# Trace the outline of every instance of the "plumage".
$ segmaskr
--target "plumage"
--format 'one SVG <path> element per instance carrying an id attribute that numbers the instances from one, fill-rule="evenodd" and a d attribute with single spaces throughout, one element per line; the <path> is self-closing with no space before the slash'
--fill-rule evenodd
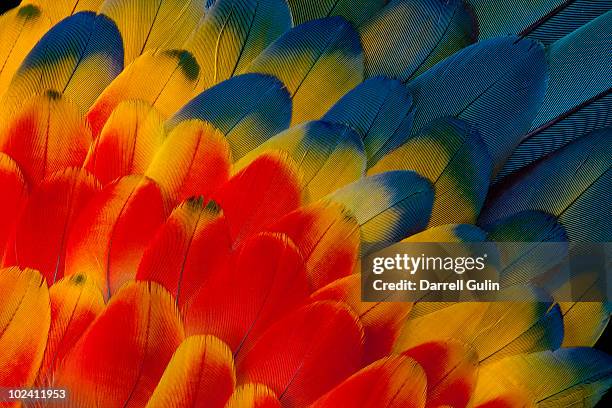
<path id="1" fill-rule="evenodd" d="M 52 387 L 70 389 L 70 400 L 58 401 L 58 406 L 87 407 L 97 404 L 104 406 L 143 407 L 152 394 L 175 350 L 183 340 L 184 334 L 178 311 L 170 294 L 158 284 L 147 282 L 130 282 L 114 295 L 104 310 L 94 321 L 77 342 L 58 368 Z"/>
<path id="2" fill-rule="evenodd" d="M 305 196 L 311 201 L 315 201 L 321 198 L 343 186 L 359 179 L 364 175 L 366 162 L 363 144 L 359 135 L 347 126 L 321 121 L 312 121 L 293 127 L 270 138 L 235 164 L 234 171 L 239 170 L 265 152 L 281 151 L 291 157 L 296 164 Z"/>
<path id="3" fill-rule="evenodd" d="M 362 81 L 364 71 L 362 50 L 358 34 L 348 22 L 340 17 L 330 17 L 307 22 L 296 27 L 286 33 L 264 50 L 243 72 L 255 72 L 275 76 L 283 82 L 291 96 L 294 108 L 291 123 L 295 125 L 310 120 L 317 119 L 321 116 L 346 93 Z M 324 86 L 325 93 L 318 92 Z"/>
<path id="4" fill-rule="evenodd" d="M 342 188 L 338 190 L 329 196 L 330 201 L 344 205 L 351 214 L 355 217 L 361 229 L 362 252 L 368 252 L 398 241 L 424 229 L 428 223 L 432 208 L 434 195 L 430 182 L 412 171 L 391 171 L 370 176 Z"/>
<path id="5" fill-rule="evenodd" d="M 254 74 L 245 74 L 231 78 L 201 93 L 190 101 L 182 108 L 168 121 L 167 126 L 172 129 L 182 121 L 193 119 L 199 119 L 211 123 L 225 135 L 230 146 L 235 161 L 275 134 L 289 127 L 292 113 L 292 102 L 285 86 L 276 78 L 268 75 Z"/>
<path id="6" fill-rule="evenodd" d="M 535 41 L 514 36 L 508 36 L 482 41 L 465 48 L 431 68 L 408 84 L 409 88 L 413 95 L 415 107 L 413 134 L 419 131 L 432 120 L 447 116 L 454 116 L 478 127 L 480 134 L 492 157 L 495 167 L 499 167 L 519 142 L 538 112 L 545 94 L 547 77 L 546 57 L 542 46 Z"/>
<path id="7" fill-rule="evenodd" d="M 342 304 L 333 302 L 316 302 L 301 308 L 279 321 L 265 332 L 246 355 L 240 356 L 237 361 L 238 383 L 261 382 L 267 385 L 278 395 L 282 405 L 286 406 L 301 407 L 307 406 L 357 370 L 360 366 L 363 330 L 356 316 Z"/>
<path id="8" fill-rule="evenodd" d="M 0 386 L 6 389 L 27 388 L 32 386 L 43 358 L 50 324 L 49 295 L 47 285 L 44 279 L 36 270 L 11 267 L 0 269 L 0 291 L 2 302 L 0 309 Z M 19 403 L 15 402 L 9 406 L 18 407 Z"/>
<path id="9" fill-rule="evenodd" d="M 188 50 L 192 50 L 195 57 L 204 67 L 198 85 L 198 90 L 204 90 L 241 72 L 271 43 L 291 28 L 291 15 L 287 3 L 283 0 L 216 0 L 212 6 L 206 12 L 205 16 L 185 45 Z"/>
<path id="10" fill-rule="evenodd" d="M 120 179 L 104 188 L 91 199 L 74 222 L 66 244 L 65 276 L 76 275 L 85 271 L 101 290 L 106 301 L 125 283 L 135 277 L 139 261 L 153 234 L 166 218 L 160 189 L 155 182 L 141 176 L 132 175 Z"/>
<path id="11" fill-rule="evenodd" d="M 159 229 L 145 250 L 139 263 L 136 275 L 137 280 L 157 282 L 164 286 L 174 297 L 180 309 L 189 302 L 201 286 L 207 283 L 209 279 L 217 269 L 225 270 L 230 258 L 232 244 L 227 223 L 222 213 L 212 202 L 207 203 L 201 198 L 193 198 L 187 200 L 175 208 L 163 225 Z"/>
<path id="12" fill-rule="evenodd" d="M 592 133 L 573 142 L 522 172 L 510 178 L 491 191 L 481 214 L 479 222 L 483 225 L 489 225 L 498 220 L 528 209 L 543 211 L 555 216 L 566 231 L 569 241 L 607 241 L 612 239 L 612 226 L 609 222 L 609 216 L 612 212 L 612 203 L 609 199 L 609 192 L 612 187 L 611 167 L 612 159 L 612 130 L 604 129 Z"/>
<path id="13" fill-rule="evenodd" d="M 441 341 L 451 338 L 472 346 L 477 353 L 479 361 L 490 363 L 506 356 L 543 350 L 555 350 L 561 345 L 563 334 L 563 325 L 561 313 L 558 306 L 549 297 L 547 301 L 531 302 L 461 302 L 448 304 L 441 308 L 435 308 L 418 316 L 408 316 L 399 339 L 395 344 L 395 350 L 399 352 L 432 341 Z M 533 295 L 545 300 L 545 295 L 533 291 Z M 516 294 L 526 300 L 529 292 Z"/>
<path id="14" fill-rule="evenodd" d="M 308 21 L 331 16 L 339 16 L 343 17 L 357 27 L 371 17 L 382 8 L 389 1 L 385 0 L 359 0 L 355 1 L 343 0 L 325 0 L 314 2 L 307 0 L 288 0 L 294 25 L 298 25 Z"/>
<path id="15" fill-rule="evenodd" d="M 440 1 L 436 0 L 391 0 L 382 10 L 360 27 L 360 34 L 364 50 L 366 77 L 383 75 L 405 81 L 415 77 L 428 69 L 435 64 L 475 41 L 477 24 L 464 3 L 459 0 Z"/>
<path id="16" fill-rule="evenodd" d="M 280 408 L 281 406 L 274 392 L 264 385 L 260 384 L 246 384 L 236 388 L 226 405 L 226 408 Z"/>
<path id="17" fill-rule="evenodd" d="M 223 408 L 234 391 L 236 377 L 231 350 L 220 340 L 212 336 L 189 336 L 178 347 L 171 359 L 146 406 L 148 408 L 178 408 L 188 406 L 199 406 L 204 405 L 211 408 Z"/>
<path id="18" fill-rule="evenodd" d="M 545 351 L 524 356 L 514 356 L 483 367 L 475 392 L 474 399 L 475 406 L 482 406 L 487 402 L 497 399 L 504 400 L 511 399 L 517 395 L 516 388 L 523 388 L 526 398 L 525 404 L 531 404 L 543 407 L 560 406 L 594 406 L 601 397 L 612 381 L 610 356 L 597 350 L 586 348 L 569 348 L 558 350 L 554 352 Z"/>
<path id="19" fill-rule="evenodd" d="M 131 100 L 121 103 L 115 108 L 105 124 L 100 134 L 92 144 L 85 160 L 83 167 L 91 172 L 101 183 L 105 185 L 120 177 L 132 174 L 144 174 L 166 137 L 162 116 L 157 109 L 141 101 Z"/>
<path id="20" fill-rule="evenodd" d="M 367 408 L 383 407 L 394 408 L 404 407 L 409 408 L 424 408 L 426 401 L 427 379 L 425 373 L 419 364 L 412 359 L 404 356 L 390 356 L 381 359 L 362 369 L 320 398 L 311 406 L 315 408 L 329 408 L 342 406 L 349 407 L 357 406 Z"/>
<path id="21" fill-rule="evenodd" d="M 49 292 L 50 314 L 50 325 L 47 343 L 42 363 L 36 382 L 40 386 L 46 386 L 52 383 L 55 370 L 60 364 L 89 326 L 104 308 L 104 300 L 101 292 L 92 280 L 85 274 L 81 273 L 60 280 L 50 287 Z"/>
<path id="22" fill-rule="evenodd" d="M 105 0 L 100 9 L 100 13 L 106 16 L 115 23 L 120 34 L 123 44 L 125 65 L 127 65 L 146 51 L 162 48 L 167 49 L 178 49 L 187 40 L 205 12 L 204 6 L 201 1 L 193 0 L 182 1 L 178 0 L 141 0 L 137 1 Z"/>
<path id="23" fill-rule="evenodd" d="M 586 0 L 547 0 L 534 2 L 527 0 L 521 0 L 504 3 L 494 3 L 487 0 L 469 0 L 470 5 L 479 22 L 479 38 L 484 39 L 507 34 L 518 34 L 538 40 L 547 45 L 562 37 L 609 10 L 612 4 L 609 0 L 602 0 L 594 2 Z"/>
<path id="24" fill-rule="evenodd" d="M 23 4 L 19 7 L 11 10 L 0 16 L 0 38 L 2 38 L 0 45 L 0 95 L 2 95 L 9 85 L 14 74 L 25 57 L 44 34 L 48 31 L 51 26 L 51 21 L 46 10 L 44 11 L 39 5 L 31 4 Z"/>
<path id="25" fill-rule="evenodd" d="M 485 200 L 492 168 L 491 157 L 478 132 L 459 119 L 443 118 L 434 121 L 422 129 L 421 132 L 387 155 L 369 169 L 368 174 L 375 174 L 395 170 L 413 170 L 430 181 L 435 191 L 434 205 L 429 223 L 429 227 L 452 223 L 474 223 Z"/>
<path id="26" fill-rule="evenodd" d="M 459 242 L 457 243 L 464 242 L 469 243 L 486 241 L 487 236 L 486 232 L 475 226 L 468 224 L 448 224 L 427 229 L 402 240 L 402 242 Z"/>
<path id="27" fill-rule="evenodd" d="M 318 289 L 337 279 L 350 275 L 354 270 L 359 260 L 360 234 L 358 224 L 354 217 L 350 215 L 342 205 L 324 201 L 321 201 L 301 207 L 285 215 L 266 229 L 270 231 L 285 234 L 291 239 L 298 249 L 304 260 L 309 283 L 313 290 Z"/>
<path id="28" fill-rule="evenodd" d="M 366 80 L 345 95 L 323 116 L 323 120 L 348 126 L 359 134 L 363 142 L 368 164 L 368 168 L 373 166 L 378 160 L 403 143 L 410 133 L 414 113 L 412 103 L 412 97 L 407 87 L 399 81 L 383 77 L 374 77 Z"/>
<path id="29" fill-rule="evenodd" d="M 62 21 L 50 29 L 40 40 L 23 61 L 2 99 L 4 109 L 12 110 L 32 96 L 48 90 L 64 95 L 74 101 L 82 113 L 86 112 L 101 92 L 123 69 L 123 48 L 120 34 L 115 24 L 108 17 L 90 12 L 80 12 Z"/>
<path id="30" fill-rule="evenodd" d="M 52 23 L 55 24 L 61 20 L 76 13 L 83 11 L 90 11 L 97 12 L 104 0 L 57 0 L 50 3 L 42 0 L 24 0 L 20 3 L 23 5 L 33 5 L 42 8 L 49 17 Z"/>
<path id="31" fill-rule="evenodd" d="M 26 101 L 18 114 L 11 116 L 0 130 L 0 150 L 13 158 L 19 165 L 28 183 L 33 186 L 38 184 L 46 177 L 58 171 L 71 167 L 81 167 L 92 139 L 90 130 L 80 114 L 76 105 L 66 98 L 52 91 L 48 91 L 41 95 L 34 96 Z"/>
<path id="32" fill-rule="evenodd" d="M 612 117 L 607 110 L 601 108 L 610 104 L 612 88 L 609 78 L 612 73 L 612 48 L 605 27 L 612 25 L 612 10 L 551 44 L 547 50 L 550 79 L 542 107 L 533 122 L 530 129 L 497 176 L 498 180 L 525 167 L 594 130 L 612 126 Z"/>
<path id="33" fill-rule="evenodd" d="M 172 130 L 154 156 L 144 174 L 158 183 L 170 208 L 192 196 L 203 196 L 209 200 L 214 193 L 229 177 L 231 160 L 230 148 L 222 133 L 209 124 L 196 120 L 184 121 Z"/>
<path id="34" fill-rule="evenodd" d="M 23 174 L 17 163 L 9 156 L 4 153 L 0 152 L 0 189 L 3 198 L 0 202 L 0 265 L 2 265 L 5 251 L 9 242 L 13 241 L 15 228 L 18 220 L 16 215 L 20 213 L 27 200 L 28 188 Z"/>
<path id="35" fill-rule="evenodd" d="M 95 136 L 99 135 L 103 127 L 111 115 L 122 102 L 133 99 L 141 100 L 154 107 L 158 110 L 164 120 L 170 117 L 189 101 L 193 93 L 200 74 L 200 67 L 191 53 L 184 50 L 160 50 L 156 51 L 147 51 L 132 62 L 102 91 L 86 114 Z"/>
<path id="36" fill-rule="evenodd" d="M 294 244 L 284 235 L 265 233 L 252 236 L 237 249 L 229 264 L 224 268 L 217 268 L 184 309 L 186 334 L 212 334 L 226 342 L 234 354 L 242 355 L 248 353 L 253 344 L 269 326 L 304 303 L 310 292 L 303 259 Z"/>
<path id="37" fill-rule="evenodd" d="M 479 365 L 477 355 L 474 350 L 462 343 L 452 340 L 425 343 L 405 351 L 401 354 L 415 360 L 423 369 L 427 378 L 427 400 L 426 407 L 450 406 L 458 408 L 465 408 L 470 402 L 472 394 L 477 382 Z"/>
<path id="38" fill-rule="evenodd" d="M 236 243 L 241 242 L 249 236 L 262 231 L 275 221 L 299 207 L 302 202 L 299 178 L 293 161 L 285 155 L 278 153 L 268 153 L 260 156 L 245 168 L 233 176 L 213 195 L 213 199 L 220 205 L 228 222 L 232 241 Z"/>
<path id="39" fill-rule="evenodd" d="M 612 304 L 608 301 L 579 301 L 573 302 L 559 302 L 563 318 L 564 330 L 563 347 L 591 347 L 595 345 L 604 332 L 609 323 L 612 312 Z"/>
<path id="40" fill-rule="evenodd" d="M 57 172 L 46 178 L 33 190 L 20 218 L 17 224 L 15 242 L 15 254 L 16 262 L 19 266 L 33 268 L 39 271 L 50 285 L 63 277 L 65 265 L 65 255 L 67 240 L 76 219 L 92 197 L 100 190 L 100 186 L 96 179 L 84 169 L 71 168 L 64 171 Z"/>
<path id="41" fill-rule="evenodd" d="M 351 275 L 334 281 L 312 294 L 311 299 L 315 301 L 338 301 L 348 304 L 359 318 L 364 330 L 364 339 L 363 362 L 368 364 L 390 354 L 394 343 L 398 339 L 402 326 L 412 307 L 412 302 L 396 302 L 390 301 L 391 295 L 384 302 L 361 302 L 361 277 L 359 273 Z"/>

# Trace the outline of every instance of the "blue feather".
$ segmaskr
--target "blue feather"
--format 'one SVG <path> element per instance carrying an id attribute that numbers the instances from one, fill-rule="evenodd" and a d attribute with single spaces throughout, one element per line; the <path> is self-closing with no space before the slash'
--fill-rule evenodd
<path id="1" fill-rule="evenodd" d="M 455 116 L 477 127 L 496 165 L 500 165 L 518 143 L 522 135 L 528 130 L 540 107 L 545 93 L 547 77 L 545 54 L 541 45 L 534 41 L 509 36 L 480 42 L 464 49 L 436 65 L 408 84 L 414 98 L 416 108 L 412 135 L 416 133 L 432 120 L 446 116 Z"/>
<path id="2" fill-rule="evenodd" d="M 192 119 L 200 119 L 211 123 L 225 134 L 231 147 L 234 160 L 237 160 L 272 136 L 289 127 L 291 119 L 291 112 L 292 104 L 287 90 L 279 80 L 271 76 L 259 74 L 246 74 L 231 78 L 201 93 L 189 102 L 167 122 L 167 128 L 172 129 L 181 121 Z"/>
<path id="3" fill-rule="evenodd" d="M 400 81 L 381 77 L 375 77 L 365 81 L 348 93 L 333 106 L 322 119 L 326 121 L 343 124 L 352 128 L 361 136 L 368 159 L 368 167 L 372 166 L 382 157 L 403 143 L 409 135 L 414 114 L 411 95 L 407 88 Z"/>
<path id="4" fill-rule="evenodd" d="M 612 201 L 609 196 L 612 189 L 612 128 L 607 128 L 592 133 L 576 140 L 538 162 L 509 177 L 492 189 L 480 217 L 480 225 L 490 225 L 499 220 L 526 210 L 544 211 L 555 216 L 566 230 L 570 241 L 598 242 L 612 241 L 612 225 L 609 221 L 612 213 Z"/>
<path id="5" fill-rule="evenodd" d="M 576 31 L 552 44 L 548 50 L 550 79 L 547 91 L 540 111 L 535 119 L 529 132 L 505 164 L 496 181 L 562 147 L 573 140 L 594 130 L 612 125 L 612 116 L 610 106 L 612 86 L 612 44 L 611 40 L 612 10 Z"/>

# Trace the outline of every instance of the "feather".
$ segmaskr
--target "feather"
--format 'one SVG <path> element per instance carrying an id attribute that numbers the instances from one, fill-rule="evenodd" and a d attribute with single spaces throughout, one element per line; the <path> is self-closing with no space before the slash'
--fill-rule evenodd
<path id="1" fill-rule="evenodd" d="M 86 123 L 80 115 L 77 106 L 64 97 L 52 92 L 46 92 L 45 94 L 33 97 L 26 102 L 19 113 L 11 117 L 0 132 L 0 151 L 7 153 L 19 164 L 28 183 L 36 186 L 44 178 L 58 171 L 71 167 L 81 167 L 92 139 L 90 131 Z"/>
<path id="2" fill-rule="evenodd" d="M 45 349 L 50 323 L 49 296 L 48 289 L 43 277 L 36 270 L 12 267 L 0 270 L 0 296 L 2 303 L 0 310 L 0 387 L 5 389 L 28 388 L 32 386 L 41 363 Z M 9 406 L 17 407 L 21 404 L 14 404 Z"/>
<path id="3" fill-rule="evenodd" d="M 125 283 L 135 277 L 138 264 L 144 251 L 156 230 L 165 219 L 165 215 L 160 190 L 154 182 L 140 176 L 127 176 L 105 187 L 91 199 L 76 219 L 68 237 L 66 249 L 65 276 L 71 276 L 86 271 L 107 299 Z"/>
<path id="4" fill-rule="evenodd" d="M 412 170 L 425 177 L 432 183 L 435 191 L 434 205 L 429 223 L 429 227 L 453 223 L 474 223 L 485 200 L 492 168 L 491 158 L 485 145 L 476 130 L 470 127 L 463 121 L 452 118 L 443 118 L 434 121 L 422 129 L 420 133 L 383 158 L 369 170 L 367 174 L 375 174 L 393 170 Z"/>
<path id="5" fill-rule="evenodd" d="M 197 61 L 201 63 L 203 67 L 202 75 L 198 84 L 198 90 L 203 90 L 229 78 L 242 71 L 270 44 L 291 28 L 291 16 L 287 3 L 283 0 L 217 0 L 211 8 L 207 10 L 205 17 L 186 44 L 186 48 L 192 51 Z"/>
<path id="6" fill-rule="evenodd" d="M 81 12 L 63 20 L 46 33 L 26 57 L 16 73 L 2 100 L 5 109 L 11 110 L 20 105 L 30 97 L 47 90 L 62 94 L 74 101 L 82 112 L 86 112 L 103 90 L 123 69 L 123 50 L 120 34 L 112 20 L 102 15 L 97 15 L 91 12 Z"/>
<path id="7" fill-rule="evenodd" d="M 595 2 L 588 0 L 547 0 L 541 1 L 521 0 L 505 3 L 495 3 L 488 0 L 468 0 L 478 20 L 479 26 L 479 38 L 484 39 L 507 34 L 518 34 L 532 38 L 548 45 L 609 10 L 612 4 L 609 0 L 600 0 Z"/>
<path id="8" fill-rule="evenodd" d="M 224 408 L 282 408 L 274 392 L 264 385 L 260 384 L 246 384 L 237 388 Z"/>
<path id="9" fill-rule="evenodd" d="M 350 275 L 358 263 L 360 239 L 359 227 L 355 219 L 346 211 L 342 205 L 321 201 L 301 207 L 289 213 L 270 226 L 266 230 L 286 234 L 296 245 L 304 259 L 306 265 L 309 283 L 313 289 L 318 289 L 337 279 Z"/>
<path id="10" fill-rule="evenodd" d="M 184 308 L 185 324 L 187 334 L 212 334 L 226 342 L 235 355 L 245 353 L 269 326 L 305 302 L 310 292 L 303 260 L 296 247 L 285 235 L 264 233 L 252 236 L 244 242 L 234 255 L 232 262 L 227 268 L 214 270 L 206 284 L 202 286 L 191 302 Z"/>
<path id="11" fill-rule="evenodd" d="M 252 349 L 245 356 L 239 355 L 237 361 L 238 383 L 260 382 L 265 384 L 277 394 L 283 406 L 305 407 L 327 392 L 358 369 L 360 365 L 363 340 L 363 330 L 356 316 L 342 304 L 331 302 L 317 302 L 298 309 L 273 325 L 262 335 Z"/>
<path id="12" fill-rule="evenodd" d="M 172 408 L 195 407 L 201 404 L 211 408 L 224 408 L 234 390 L 236 377 L 231 350 L 220 340 L 212 336 L 192 336 L 185 339 L 180 345 L 172 357 L 151 397 L 145 407 L 150 408 Z"/>
<path id="13" fill-rule="evenodd" d="M 0 95 L 2 95 L 8 87 L 15 73 L 25 57 L 40 39 L 51 27 L 51 22 L 47 12 L 37 5 L 29 4 L 23 4 L 19 7 L 11 10 L 0 16 L 0 38 L 2 38 L 0 45 Z"/>
<path id="14" fill-rule="evenodd" d="M 167 126 L 171 128 L 177 126 L 179 122 L 191 119 L 198 119 L 209 122 L 226 135 L 235 161 L 259 145 L 270 137 L 287 128 L 291 119 L 291 99 L 283 84 L 277 79 L 271 76 L 256 74 L 246 74 L 237 76 L 223 82 L 201 93 L 184 106 L 180 111 L 169 120 Z"/>
<path id="15" fill-rule="evenodd" d="M 104 0 L 55 0 L 51 2 L 40 0 L 23 0 L 21 5 L 33 5 L 42 8 L 49 17 L 53 25 L 67 17 L 82 11 L 91 11 L 96 12 Z"/>
<path id="16" fill-rule="evenodd" d="M 153 392 L 174 352 L 184 338 L 183 328 L 174 301 L 167 291 L 155 283 L 130 282 L 114 295 L 104 310 L 88 328 L 63 361 L 56 372 L 53 387 L 70 390 L 70 398 L 57 406 L 90 407 L 97 405 L 107 407 L 143 407 Z"/>
<path id="17" fill-rule="evenodd" d="M 419 316 L 409 317 L 395 346 L 395 350 L 400 352 L 424 343 L 452 338 L 472 346 L 478 354 L 479 361 L 488 363 L 510 355 L 558 348 L 561 344 L 563 336 L 563 324 L 559 307 L 549 298 L 545 302 L 546 296 L 533 290 L 533 297 L 538 296 L 538 301 L 508 302 L 469 302 L 451 303 L 444 307 Z M 528 293 L 516 293 L 517 298 L 527 299 Z"/>
<path id="18" fill-rule="evenodd" d="M 474 397 L 475 406 L 483 406 L 489 401 L 512 399 L 515 395 L 514 389 L 521 388 L 526 391 L 526 402 L 540 407 L 571 406 L 594 407 L 612 383 L 612 360 L 610 356 L 600 351 L 588 348 L 568 348 L 552 352 L 548 351 L 526 355 L 521 355 L 508 358 L 486 366 L 482 367 Z"/>
<path id="19" fill-rule="evenodd" d="M 156 52 L 148 51 L 136 59 L 121 72 L 104 90 L 87 113 L 87 118 L 92 128 L 94 135 L 98 135 L 116 107 L 124 101 L 131 99 L 139 99 L 158 109 L 161 115 L 165 119 L 171 116 L 189 101 L 199 77 L 200 68 L 191 53 L 183 50 L 165 50 Z"/>
<path id="20" fill-rule="evenodd" d="M 612 88 L 609 78 L 612 73 L 612 48 L 610 44 L 608 27 L 612 24 L 612 10 L 577 30 L 553 43 L 547 50 L 550 78 L 546 94 L 540 111 L 534 120 L 529 131 L 505 164 L 502 170 L 497 176 L 497 180 L 521 169 L 566 145 L 570 142 L 594 130 L 612 126 L 612 116 L 606 106 L 610 105 Z"/>
<path id="21" fill-rule="evenodd" d="M 393 0 L 372 18 L 360 27 L 361 40 L 364 50 L 366 77 L 382 75 L 406 81 L 419 75 L 435 64 L 475 41 L 477 33 L 476 22 L 461 0 Z"/>
<path id="22" fill-rule="evenodd" d="M 296 162 L 302 184 L 302 188 L 309 200 L 314 201 L 319 199 L 343 186 L 359 179 L 365 174 L 365 155 L 362 141 L 358 134 L 346 126 L 319 121 L 314 121 L 295 126 L 269 139 L 235 164 L 234 171 L 238 171 L 263 153 L 273 151 L 280 151 L 286 154 Z"/>
<path id="23" fill-rule="evenodd" d="M 388 299 L 382 302 L 361 302 L 361 274 L 354 274 L 335 281 L 313 293 L 311 297 L 312 301 L 322 301 L 327 300 L 343 302 L 350 306 L 359 319 L 364 329 L 364 347 L 363 360 L 364 364 L 369 364 L 390 354 L 394 344 L 398 337 L 403 324 L 412 307 L 412 302 L 393 302 Z"/>
<path id="24" fill-rule="evenodd" d="M 213 198 L 223 210 L 229 225 L 232 240 L 235 244 L 262 230 L 286 214 L 298 208 L 302 202 L 300 191 L 300 182 L 294 165 L 290 159 L 283 155 L 275 153 L 268 153 L 259 157 L 248 166 L 236 174 L 215 193 Z"/>
<path id="25" fill-rule="evenodd" d="M 158 183 L 166 200 L 170 203 L 172 208 L 175 204 L 193 196 L 203 196 L 208 199 L 229 177 L 231 161 L 230 149 L 222 133 L 209 124 L 196 120 L 184 121 L 171 131 L 159 150 L 155 155 L 145 174 Z"/>
<path id="26" fill-rule="evenodd" d="M 522 285 L 540 277 L 557 265 L 567 256 L 568 245 L 564 244 L 568 238 L 565 230 L 555 217 L 549 214 L 537 211 L 524 211 L 503 219 L 489 227 L 488 241 L 509 242 L 510 244 L 497 246 L 500 256 L 500 282 L 501 286 Z M 556 243 L 553 247 L 545 243 Z M 518 241 L 525 243 L 517 245 Z"/>
<path id="27" fill-rule="evenodd" d="M 54 371 L 92 322 L 104 310 L 104 302 L 102 294 L 95 284 L 84 274 L 79 274 L 59 280 L 49 290 L 51 318 L 48 339 L 41 367 L 38 373 L 37 384 L 41 386 L 47 386 L 52 382 Z"/>
<path id="28" fill-rule="evenodd" d="M 578 139 L 495 187 L 490 193 L 479 220 L 484 227 L 496 221 L 525 210 L 534 210 L 543 211 L 555 216 L 566 231 L 570 241 L 598 242 L 612 240 L 612 225 L 609 221 L 609 216 L 612 212 L 612 201 L 608 199 L 612 186 L 612 129 L 603 129 Z"/>
<path id="29" fill-rule="evenodd" d="M 188 38 L 205 12 L 202 1 L 194 0 L 142 0 L 136 1 L 114 0 L 105 0 L 100 9 L 100 13 L 114 21 L 120 33 L 125 51 L 125 64 L 127 65 L 146 51 L 150 50 L 179 48 Z"/>
<path id="30" fill-rule="evenodd" d="M 459 342 L 452 340 L 421 344 L 402 353 L 404 355 L 412 358 L 423 368 L 427 377 L 427 400 L 426 407 L 450 406 L 456 408 L 465 408 L 469 403 L 477 381 L 479 364 L 477 355 L 473 349 Z"/>
<path id="31" fill-rule="evenodd" d="M 540 107 L 545 93 L 547 77 L 546 64 L 546 57 L 542 46 L 535 41 L 509 36 L 480 42 L 462 50 L 431 68 L 408 84 L 415 100 L 414 135 L 432 120 L 447 116 L 454 116 L 476 126 L 493 159 L 494 164 L 497 168 L 520 141 L 520 137 L 528 130 Z"/>
<path id="32" fill-rule="evenodd" d="M 427 225 L 432 209 L 434 195 L 431 185 L 428 180 L 411 171 L 393 171 L 370 176 L 340 189 L 329 196 L 330 201 L 342 204 L 355 217 L 361 228 L 361 241 L 367 247 L 362 247 L 362 253 L 388 245 L 423 230 Z"/>
<path id="33" fill-rule="evenodd" d="M 590 301 L 578 301 L 576 302 L 559 302 L 563 318 L 564 330 L 563 347 L 571 347 L 584 346 L 593 347 L 603 334 L 610 320 L 612 312 L 612 303 L 609 301 L 598 302 Z M 585 293 L 585 297 L 587 300 L 590 293 Z"/>
<path id="34" fill-rule="evenodd" d="M 315 408 L 352 407 L 375 408 L 379 407 L 394 408 L 422 408 L 426 407 L 427 381 L 425 373 L 419 364 L 412 359 L 404 356 L 390 356 L 381 359 L 362 369 L 320 398 L 310 407 Z"/>
<path id="35" fill-rule="evenodd" d="M 16 262 L 19 266 L 37 269 L 50 285 L 64 276 L 66 241 L 76 218 L 93 196 L 100 190 L 100 186 L 93 176 L 86 171 L 81 169 L 71 168 L 66 170 L 55 173 L 47 178 L 36 188 L 32 192 L 17 225 L 15 244 Z"/>
<path id="36" fill-rule="evenodd" d="M 84 163 L 83 167 L 96 176 L 101 183 L 105 185 L 120 177 L 132 174 L 144 174 L 155 155 L 162 145 L 165 138 L 165 134 L 162 116 L 157 110 L 144 102 L 135 100 L 131 100 L 120 103 L 110 116 L 101 133 L 95 140 L 90 149 Z"/>
<path id="37" fill-rule="evenodd" d="M 309 120 L 318 119 L 347 92 L 359 84 L 363 79 L 363 57 L 359 36 L 348 22 L 340 17 L 330 17 L 322 19 L 310 21 L 293 28 L 269 46 L 246 68 L 244 72 L 256 72 L 275 76 L 281 80 L 287 88 L 293 101 L 293 114 L 291 123 L 295 125 Z M 324 87 L 325 93 L 318 92 Z"/>
<path id="38" fill-rule="evenodd" d="M 9 156 L 4 153 L 0 152 L 0 194 L 3 198 L 0 201 L 0 265 L 3 265 L 4 255 L 7 248 L 8 244 L 14 240 L 14 234 L 20 212 L 27 201 L 28 192 L 28 188 L 23 174 L 17 163 Z"/>
<path id="39" fill-rule="evenodd" d="M 412 97 L 406 86 L 399 81 L 383 77 L 377 77 L 368 79 L 343 96 L 323 117 L 324 121 L 343 124 L 353 129 L 360 135 L 363 142 L 368 162 L 368 168 L 375 164 L 383 156 L 402 144 L 410 132 L 414 113 L 412 103 Z"/>
<path id="40" fill-rule="evenodd" d="M 200 198 L 191 198 L 175 208 L 165 223 L 157 232 L 144 252 L 137 271 L 136 280 L 156 281 L 164 286 L 174 297 L 180 309 L 191 300 L 201 286 L 205 284 L 217 269 L 225 270 L 230 257 L 231 243 L 227 223 L 221 212 L 211 203 L 204 205 L 204 201 Z"/>
<path id="41" fill-rule="evenodd" d="M 307 0 L 288 0 L 294 25 L 296 26 L 308 21 L 333 16 L 341 16 L 357 27 L 377 13 L 381 9 L 382 9 L 389 0 L 322 0 L 315 2 Z"/>
<path id="42" fill-rule="evenodd" d="M 475 226 L 467 224 L 448 224 L 430 228 L 421 232 L 404 239 L 402 242 L 422 242 L 426 243 L 441 242 L 459 242 L 471 243 L 482 242 L 486 240 L 487 236 L 486 232 Z"/>

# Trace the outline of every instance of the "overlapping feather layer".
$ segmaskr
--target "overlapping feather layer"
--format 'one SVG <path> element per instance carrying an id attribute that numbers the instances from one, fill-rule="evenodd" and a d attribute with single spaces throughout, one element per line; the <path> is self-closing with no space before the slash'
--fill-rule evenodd
<path id="1" fill-rule="evenodd" d="M 611 308 L 608 302 L 557 302 L 552 294 L 547 301 L 512 303 L 363 303 L 360 299 L 359 258 L 367 247 L 405 241 L 612 241 L 612 119 L 609 100 L 612 83 L 612 3 L 564 0 L 499 2 L 483 0 L 186 0 L 26 0 L 0 17 L 0 262 L 0 388 L 54 387 L 68 389 L 69 400 L 52 403 L 59 407 L 463 407 L 594 406 L 612 383 L 612 358 L 592 348 L 609 321 Z"/>

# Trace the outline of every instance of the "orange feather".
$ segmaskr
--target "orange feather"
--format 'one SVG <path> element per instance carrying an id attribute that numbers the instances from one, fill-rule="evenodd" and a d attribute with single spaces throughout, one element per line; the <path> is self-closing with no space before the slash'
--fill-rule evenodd
<path id="1" fill-rule="evenodd" d="M 228 402 L 225 408 L 282 408 L 274 392 L 264 385 L 260 384 L 247 384 L 236 388 L 236 389 Z"/>
<path id="2" fill-rule="evenodd" d="M 178 311 L 169 293 L 156 283 L 131 282 L 115 294 L 105 309 L 88 328 L 69 353 L 57 370 L 53 387 L 69 389 L 69 399 L 65 401 L 65 406 L 87 408 L 95 406 L 132 408 L 144 406 L 152 394 L 174 352 L 184 338 L 184 334 Z"/>
<path id="3" fill-rule="evenodd" d="M 176 408 L 204 406 L 208 408 L 223 408 L 234 391 L 236 377 L 231 350 L 220 340 L 213 336 L 192 336 L 185 339 L 177 349 L 165 370 L 163 375 L 146 406 L 148 408 Z"/>
<path id="4" fill-rule="evenodd" d="M 0 388 L 20 389 L 32 386 L 41 363 L 47 339 L 50 324 L 49 293 L 43 277 L 35 270 L 13 267 L 0 270 L 0 297 L 2 301 L 0 308 Z"/>
<path id="5" fill-rule="evenodd" d="M 0 193 L 3 197 L 0 201 L 0 265 L 2 265 L 4 260 L 4 254 L 9 242 L 14 241 L 14 233 L 17 221 L 22 208 L 27 200 L 28 191 L 25 179 L 17 163 L 9 156 L 0 151 Z M 12 245 L 13 249 L 14 254 L 14 245 Z"/>
<path id="6" fill-rule="evenodd" d="M 94 280 L 107 299 L 125 283 L 135 277 L 138 265 L 144 251 L 155 232 L 165 219 L 162 196 L 156 183 L 142 176 L 127 176 L 107 186 L 93 197 L 77 218 L 69 235 L 67 243 L 65 275 L 69 276 L 85 272 Z"/>

